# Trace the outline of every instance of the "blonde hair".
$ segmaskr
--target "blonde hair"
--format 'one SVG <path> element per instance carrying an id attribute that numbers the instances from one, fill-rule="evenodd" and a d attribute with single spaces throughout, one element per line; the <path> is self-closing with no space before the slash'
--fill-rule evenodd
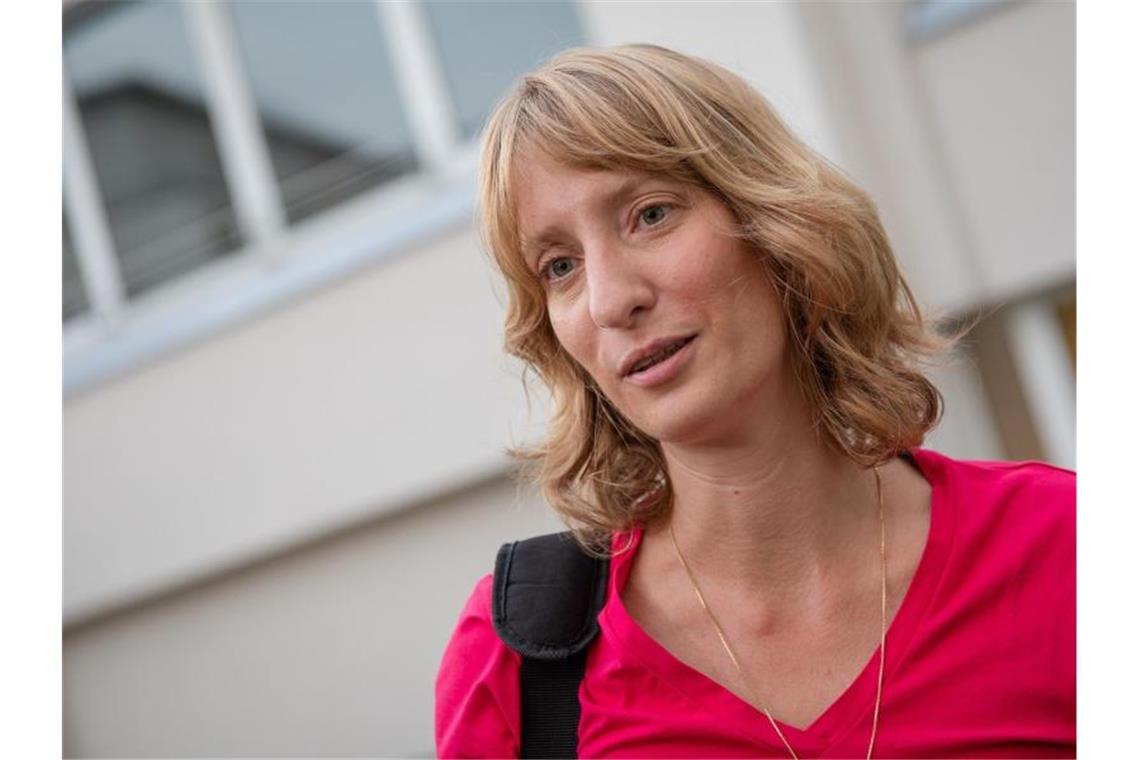
<path id="1" fill-rule="evenodd" d="M 514 164 L 524 152 L 537 152 L 576 168 L 648 170 L 709 191 L 727 205 L 739 223 L 735 234 L 755 247 L 781 299 L 792 347 L 793 370 L 825 441 L 862 466 L 876 465 L 921 442 L 942 415 L 942 397 L 919 366 L 949 348 L 965 330 L 945 339 L 927 330 L 918 304 L 900 272 L 872 201 L 835 167 L 792 134 L 766 100 L 739 77 L 712 63 L 653 45 L 630 45 L 608 49 L 570 49 L 523 78 L 495 109 L 484 131 L 479 188 L 483 240 L 509 287 L 504 347 L 536 371 L 551 390 L 553 407 L 545 442 L 511 453 L 528 463 L 548 502 L 588 550 L 604 555 L 612 534 L 667 514 L 673 501 L 660 443 L 628 422 L 561 346 L 547 317 L 543 287 L 524 262 L 511 180 Z"/>

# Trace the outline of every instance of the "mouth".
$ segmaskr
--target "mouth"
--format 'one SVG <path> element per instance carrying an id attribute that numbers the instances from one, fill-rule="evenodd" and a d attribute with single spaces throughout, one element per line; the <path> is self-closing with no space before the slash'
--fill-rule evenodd
<path id="1" fill-rule="evenodd" d="M 652 368 L 665 362 L 683 349 L 698 336 L 691 335 L 671 342 L 661 347 L 653 353 L 638 360 L 624 373 L 623 377 L 633 379 L 645 376 Z"/>

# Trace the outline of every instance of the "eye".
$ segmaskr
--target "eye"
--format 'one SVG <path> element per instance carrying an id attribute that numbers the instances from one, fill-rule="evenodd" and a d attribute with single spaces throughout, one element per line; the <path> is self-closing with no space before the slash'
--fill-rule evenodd
<path id="1" fill-rule="evenodd" d="M 574 263 L 573 259 L 566 257 L 558 257 L 551 260 L 543 266 L 542 271 L 544 278 L 550 281 L 562 280 L 574 271 Z"/>
<path id="2" fill-rule="evenodd" d="M 657 203 L 646 207 L 639 211 L 638 216 L 639 221 L 650 227 L 659 225 L 668 215 L 668 213 L 671 208 L 670 204 Z"/>

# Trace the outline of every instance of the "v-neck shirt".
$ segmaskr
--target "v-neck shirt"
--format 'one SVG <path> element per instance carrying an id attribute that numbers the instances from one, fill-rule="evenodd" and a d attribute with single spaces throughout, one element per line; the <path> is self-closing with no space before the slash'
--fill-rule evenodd
<path id="1" fill-rule="evenodd" d="M 914 448 L 908 454 L 932 487 L 929 531 L 919 563 L 887 632 L 882 701 L 874 757 L 1073 757 L 1075 750 L 1075 473 L 1040 462 L 958 461 L 928 449 Z M 614 546 L 633 545 L 611 561 L 607 600 L 599 616 L 600 633 L 592 645 L 580 689 L 579 757 L 783 757 L 788 754 L 765 715 L 717 682 L 682 662 L 654 639 L 632 617 L 620 599 L 643 534 L 638 527 L 614 536 Z M 519 748 L 519 655 L 499 641 L 491 621 L 491 574 L 477 582 L 445 652 L 436 682 L 436 738 L 439 757 L 518 757 Z M 776 721 L 799 757 L 864 757 L 870 736 L 881 651 L 877 648 L 859 674 L 810 725 L 802 729 Z"/>

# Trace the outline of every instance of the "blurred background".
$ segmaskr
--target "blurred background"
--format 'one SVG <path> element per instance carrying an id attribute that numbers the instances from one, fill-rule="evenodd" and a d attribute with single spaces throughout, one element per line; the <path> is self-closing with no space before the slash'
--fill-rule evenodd
<path id="1" fill-rule="evenodd" d="M 1065 2 L 760 3 L 756 2 L 169 2 L 64 2 L 63 390 L 64 394 L 64 747 L 66 756 L 431 756 L 434 672 L 461 607 L 501 542 L 561 528 L 532 491 L 515 485 L 505 448 L 539 434 L 545 408 L 541 389 L 525 397 L 518 366 L 501 354 L 502 293 L 479 246 L 472 215 L 477 141 L 481 123 L 514 78 L 566 46 L 653 42 L 718 61 L 752 82 L 808 142 L 841 166 L 876 199 L 904 270 L 923 304 L 954 317 L 993 312 L 971 335 L 956 364 L 935 374 L 948 411 L 927 445 L 956 457 L 1038 459 L 1074 467 L 1075 304 L 1075 11 Z"/>

